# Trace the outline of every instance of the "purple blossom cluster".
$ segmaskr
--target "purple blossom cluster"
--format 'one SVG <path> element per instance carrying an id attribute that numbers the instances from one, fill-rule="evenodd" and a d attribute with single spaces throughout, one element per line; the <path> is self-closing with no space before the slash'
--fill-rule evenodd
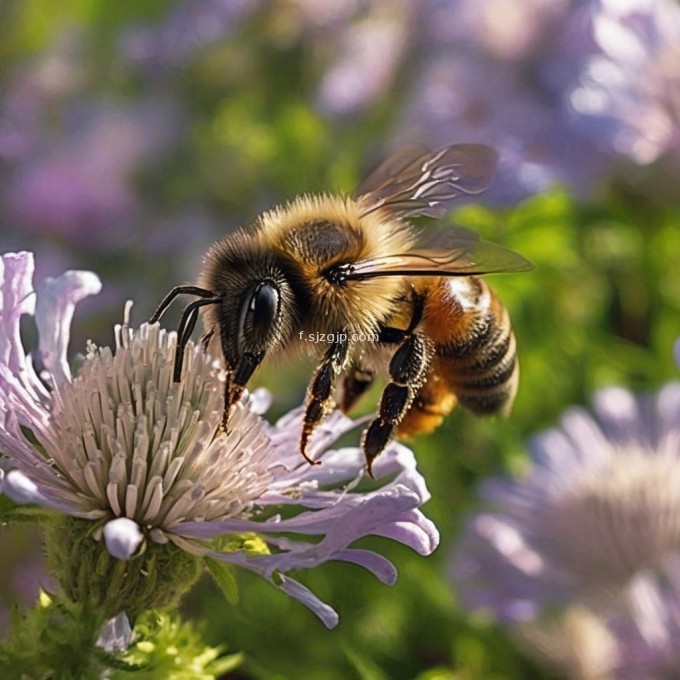
<path id="1" fill-rule="evenodd" d="M 532 467 L 524 477 L 492 479 L 481 488 L 486 508 L 471 518 L 456 550 L 451 573 L 465 608 L 485 611 L 499 621 L 516 628 L 532 627 L 562 611 L 567 613 L 576 606 L 586 608 L 612 641 L 592 663 L 608 668 L 614 678 L 665 677 L 661 669 L 677 665 L 680 568 L 680 383 L 672 382 L 654 394 L 636 396 L 622 388 L 610 388 L 595 394 L 594 415 L 581 408 L 572 408 L 564 415 L 560 428 L 549 430 L 532 440 Z M 545 640 L 545 630 L 538 636 L 532 632 L 528 638 Z M 676 347 L 676 360 L 680 368 L 680 340 Z"/>
<path id="2" fill-rule="evenodd" d="M 672 0 L 635 0 L 623 3 L 609 0 L 534 0 L 524 3 L 501 0 L 458 0 L 454 2 L 422 0 L 419 6 L 420 29 L 413 83 L 407 90 L 406 104 L 399 116 L 394 146 L 410 140 L 437 146 L 455 140 L 487 142 L 501 151 L 499 178 L 489 196 L 501 202 L 540 192 L 559 182 L 583 194 L 591 194 L 597 183 L 605 180 L 625 158 L 644 165 L 665 157 L 677 168 L 679 120 L 680 60 L 677 55 L 680 31 L 680 10 Z"/>

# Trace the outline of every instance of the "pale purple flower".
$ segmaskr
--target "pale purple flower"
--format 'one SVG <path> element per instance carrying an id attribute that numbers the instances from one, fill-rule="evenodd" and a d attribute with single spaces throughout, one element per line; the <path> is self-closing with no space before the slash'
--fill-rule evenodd
<path id="1" fill-rule="evenodd" d="M 67 359 L 70 324 L 77 301 L 99 291 L 99 279 L 89 272 L 69 272 L 32 290 L 33 259 L 30 253 L 4 255 L 0 275 L 2 300 L 0 326 L 0 449 L 3 453 L 0 489 L 17 502 L 32 503 L 96 523 L 94 533 L 119 560 L 134 556 L 143 541 L 170 542 L 197 556 L 207 556 L 252 570 L 313 610 L 328 627 L 337 624 L 337 613 L 286 573 L 336 560 L 362 565 L 384 583 L 394 583 L 397 571 L 387 559 L 372 551 L 350 547 L 355 540 L 367 535 L 384 536 L 408 545 L 421 554 L 430 554 L 439 541 L 436 529 L 417 509 L 429 496 L 410 450 L 393 443 L 380 458 L 373 471 L 382 485 L 364 493 L 355 487 L 364 472 L 364 457 L 358 448 L 331 450 L 330 445 L 356 425 L 338 412 L 329 417 L 313 438 L 310 454 L 324 463 L 311 467 L 298 452 L 302 413 L 300 409 L 270 427 L 256 414 L 253 401 L 239 406 L 230 420 L 228 433 L 220 429 L 223 407 L 223 377 L 219 362 L 190 342 L 181 383 L 172 380 L 176 335 L 145 324 L 138 330 L 117 326 L 115 351 L 90 344 L 83 366 L 73 377 Z M 22 345 L 18 327 L 21 314 L 34 315 L 40 338 L 37 360 L 45 367 L 40 375 Z M 219 552 L 213 542 L 218 536 L 252 534 L 258 535 L 258 550 Z M 278 508 L 286 508 L 285 519 L 276 513 Z"/>
<path id="2" fill-rule="evenodd" d="M 76 107 L 61 130 L 58 142 L 43 134 L 28 158 L 15 167 L 6 189 L 7 210 L 14 222 L 22 229 L 50 235 L 58 234 L 72 238 L 86 231 L 95 243 L 120 242 L 123 225 L 129 224 L 138 207 L 138 200 L 132 185 L 134 173 L 165 147 L 171 138 L 174 127 L 175 112 L 168 102 L 149 100 L 140 105 L 128 108 Z M 113 232 L 109 228 L 112 224 L 122 226 Z"/>
<path id="3" fill-rule="evenodd" d="M 666 558 L 659 569 L 642 571 L 636 574 L 616 602 L 602 603 L 590 608 L 577 604 L 569 606 L 556 617 L 545 617 L 513 629 L 518 641 L 531 655 L 560 672 L 560 677 L 591 679 L 604 678 L 611 680 L 663 680 L 677 677 L 677 670 L 680 666 L 680 557 L 676 554 Z"/>
<path id="4" fill-rule="evenodd" d="M 323 76 L 316 97 L 319 107 L 326 113 L 337 116 L 352 115 L 362 110 L 385 94 L 398 73 L 398 68 L 408 45 L 408 28 L 413 19 L 409 3 L 393 2 L 388 7 L 375 3 L 373 10 L 361 19 L 348 23 L 339 34 L 336 58 Z"/>
<path id="5" fill-rule="evenodd" d="M 455 142 L 481 142 L 495 147 L 500 155 L 498 175 L 486 197 L 490 202 L 507 203 L 565 184 L 580 193 L 591 193 L 607 158 L 575 125 L 563 106 L 563 89 L 577 75 L 579 61 L 592 45 L 582 3 L 570 0 L 531 0 L 521 3 L 504 0 L 422 0 L 418 14 L 418 35 L 412 38 L 417 56 L 411 63 L 412 76 L 390 145 L 396 147 L 412 142 L 434 147 Z"/>
<path id="6" fill-rule="evenodd" d="M 677 677 L 677 672 L 680 667 L 680 558 L 676 555 L 666 560 L 662 570 L 641 572 L 633 580 L 627 593 L 626 609 L 608 617 L 606 621 L 617 645 L 617 659 L 611 677 L 617 680 L 635 680 L 642 678 L 657 680 Z"/>
<path id="7" fill-rule="evenodd" d="M 680 553 L 680 383 L 670 383 L 655 394 L 636 397 L 623 388 L 609 388 L 595 394 L 594 417 L 583 408 L 572 408 L 563 416 L 561 429 L 548 430 L 533 441 L 531 471 L 520 479 L 497 479 L 486 484 L 482 493 L 489 507 L 471 518 L 456 555 L 453 574 L 465 607 L 488 610 L 501 621 L 524 621 L 534 619 L 548 607 L 578 600 L 585 602 L 616 598 L 642 569 L 658 569 L 670 554 Z"/>
<path id="8" fill-rule="evenodd" d="M 624 2 L 613 0 L 600 0 L 594 4 L 591 22 L 593 35 L 598 50 L 583 62 L 577 80 L 566 92 L 566 102 L 575 116 L 577 124 L 601 147 L 629 157 L 638 164 L 649 164 L 664 154 L 680 150 L 680 7 L 672 0 L 631 0 Z"/>
<path id="9" fill-rule="evenodd" d="M 122 52 L 145 72 L 152 75 L 170 68 L 180 67 L 197 52 L 220 40 L 227 38 L 247 16 L 258 8 L 260 0 L 202 0 L 198 2 L 185 0 L 174 7 L 170 11 L 156 27 L 138 26 L 129 28 L 124 34 L 121 41 Z"/>
<path id="10" fill-rule="evenodd" d="M 500 154 L 498 174 L 486 197 L 491 201 L 504 203 L 544 191 L 557 184 L 569 184 L 584 191 L 593 180 L 601 161 L 590 142 L 570 129 L 566 118 L 546 96 L 523 83 L 522 74 L 512 62 L 501 63 L 484 54 L 460 53 L 455 49 L 442 47 L 432 52 L 425 61 L 410 93 L 398 127 L 394 134 L 397 148 L 409 143 L 422 143 L 434 147 L 453 142 L 480 142 L 493 146 Z"/>

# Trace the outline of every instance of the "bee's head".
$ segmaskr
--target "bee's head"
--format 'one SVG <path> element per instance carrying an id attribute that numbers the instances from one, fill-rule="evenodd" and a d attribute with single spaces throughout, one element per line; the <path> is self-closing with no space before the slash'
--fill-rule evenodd
<path id="1" fill-rule="evenodd" d="M 283 347 L 291 337 L 297 319 L 295 299 L 287 274 L 285 263 L 274 255 L 252 247 L 250 242 L 239 233 L 215 245 L 206 255 L 205 266 L 201 279 L 201 285 L 213 292 L 218 302 L 205 308 L 204 319 L 207 332 L 219 334 L 220 348 L 235 382 L 244 385 L 262 360 Z"/>

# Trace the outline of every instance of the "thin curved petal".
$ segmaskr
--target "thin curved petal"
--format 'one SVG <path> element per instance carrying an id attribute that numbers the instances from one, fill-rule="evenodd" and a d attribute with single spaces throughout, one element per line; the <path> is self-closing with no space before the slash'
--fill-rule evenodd
<path id="1" fill-rule="evenodd" d="M 32 315 L 35 309 L 36 299 L 33 287 L 34 261 L 33 254 L 28 252 L 7 253 L 0 258 L 0 308 L 2 312 L 0 319 L 0 366 L 3 370 L 0 376 L 0 390 L 8 391 L 17 389 L 25 392 L 34 400 L 45 399 L 47 393 L 37 377 L 23 348 L 20 333 L 20 317 L 24 314 Z"/>
<path id="2" fill-rule="evenodd" d="M 384 557 L 372 551 L 357 549 L 348 549 L 340 552 L 334 556 L 334 561 L 342 561 L 358 565 L 366 569 L 372 573 L 383 583 L 387 585 L 394 585 L 397 579 L 397 571 L 391 561 Z"/>
<path id="3" fill-rule="evenodd" d="M 39 336 L 39 349 L 45 366 L 50 373 L 56 386 L 72 378 L 67 358 L 67 353 L 71 324 L 76 304 L 87 296 L 99 293 L 101 289 L 101 283 L 96 274 L 86 271 L 68 271 L 58 277 L 47 279 L 36 287 L 38 295 L 35 315 Z"/>
<path id="4" fill-rule="evenodd" d="M 337 626 L 339 619 L 337 612 L 332 608 L 317 598 L 311 591 L 295 580 L 285 576 L 280 576 L 280 583 L 277 587 L 288 595 L 299 601 L 313 612 L 324 624 L 327 628 L 331 629 Z"/>
<path id="5" fill-rule="evenodd" d="M 52 498 L 41 490 L 40 486 L 25 474 L 17 469 L 5 472 L 2 488 L 3 493 L 16 502 L 22 504 L 36 504 L 51 509 L 71 514 L 75 511 L 76 507 L 64 501 Z"/>
<path id="6" fill-rule="evenodd" d="M 425 556 L 431 554 L 438 547 L 440 538 L 436 525 L 418 510 L 414 508 L 397 521 L 391 523 L 377 530 L 373 534 L 392 539 L 410 547 L 419 554 Z"/>

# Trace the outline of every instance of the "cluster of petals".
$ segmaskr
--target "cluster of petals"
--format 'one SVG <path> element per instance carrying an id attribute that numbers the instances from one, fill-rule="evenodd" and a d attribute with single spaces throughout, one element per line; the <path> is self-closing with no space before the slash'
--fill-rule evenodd
<path id="1" fill-rule="evenodd" d="M 524 477 L 492 479 L 481 487 L 486 507 L 471 518 L 458 545 L 453 565 L 454 579 L 466 607 L 491 612 L 496 619 L 510 623 L 533 620 L 548 609 L 578 601 L 599 604 L 621 598 L 640 573 L 660 571 L 670 555 L 680 555 L 680 383 L 671 382 L 654 394 L 635 395 L 620 386 L 604 389 L 594 395 L 594 415 L 581 407 L 570 408 L 563 416 L 561 426 L 540 434 L 532 441 L 532 468 Z"/>

